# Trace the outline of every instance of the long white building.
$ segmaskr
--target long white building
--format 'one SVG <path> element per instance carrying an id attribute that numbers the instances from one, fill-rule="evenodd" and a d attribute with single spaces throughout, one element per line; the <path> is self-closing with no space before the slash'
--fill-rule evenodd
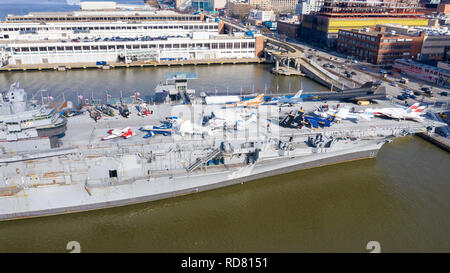
<path id="1" fill-rule="evenodd" d="M 0 40 L 8 40 L 12 41 L 23 40 L 67 39 L 86 39 L 99 38 L 126 37 L 130 38 L 147 36 L 152 37 L 157 37 L 173 35 L 186 35 L 192 32 L 206 32 L 219 33 L 223 30 L 219 26 L 219 22 L 195 21 L 159 21 L 129 22 L 117 21 L 115 22 L 91 22 L 51 23 L 0 23 Z"/>
<path id="2" fill-rule="evenodd" d="M 9 65 L 34 64 L 92 63 L 97 61 L 114 62 L 177 60 L 209 59 L 226 58 L 252 58 L 260 54 L 263 46 L 263 41 L 262 37 L 239 37 L 214 34 L 202 32 L 194 32 L 187 37 L 166 37 L 147 41 L 143 40 L 123 41 L 112 41 L 64 42 L 48 40 L 44 41 L 27 41 L 10 43 L 0 42 L 0 51 L 6 52 Z"/>

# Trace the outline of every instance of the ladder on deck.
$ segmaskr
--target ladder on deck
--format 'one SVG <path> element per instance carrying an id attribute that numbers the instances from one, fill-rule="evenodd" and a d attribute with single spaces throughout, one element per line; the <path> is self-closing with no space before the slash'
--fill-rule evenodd
<path id="1" fill-rule="evenodd" d="M 187 169 L 188 172 L 191 172 L 197 168 L 202 164 L 207 162 L 215 157 L 221 153 L 220 149 L 215 149 L 212 151 L 204 157 L 202 158 L 198 158 L 194 163 L 190 165 Z"/>

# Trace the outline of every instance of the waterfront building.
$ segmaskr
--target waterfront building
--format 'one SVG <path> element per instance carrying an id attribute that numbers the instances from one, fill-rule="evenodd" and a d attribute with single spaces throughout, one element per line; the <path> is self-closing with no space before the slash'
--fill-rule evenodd
<path id="1" fill-rule="evenodd" d="M 386 31 L 386 27 L 379 26 L 375 31 L 368 28 L 360 30 L 340 30 L 338 39 L 337 40 L 337 51 L 345 54 L 351 56 L 376 64 L 389 64 L 400 58 L 410 58 L 416 60 L 420 59 L 420 55 L 424 34 L 423 32 L 412 34 L 398 34 L 393 31 Z"/>
<path id="2" fill-rule="evenodd" d="M 423 17 L 423 14 L 418 7 L 413 4 L 408 4 L 393 2 L 338 1 L 325 0 L 324 5 L 319 13 L 306 15 L 302 15 L 301 39 L 311 42 L 313 42 L 332 47 L 336 46 L 339 30 L 344 29 L 348 30 L 365 28 L 387 23 L 396 23 L 409 26 L 428 26 L 428 18 Z"/>
<path id="3" fill-rule="evenodd" d="M 408 27 L 396 24 L 385 24 L 381 26 L 385 26 L 387 31 L 393 31 L 398 34 L 417 35 L 421 32 L 423 32 L 424 36 L 419 60 L 424 61 L 441 61 L 450 60 L 450 32 L 448 27 Z"/>
<path id="4" fill-rule="evenodd" d="M 55 40 L 26 41 L 11 43 L 0 42 L 0 52 L 6 52 L 8 56 L 8 64 L 13 65 L 38 64 L 54 64 L 81 63 L 92 64 L 100 61 L 109 63 L 120 62 L 129 63 L 135 61 L 190 60 L 236 58 L 252 58 L 261 56 L 264 45 L 263 36 L 249 37 L 242 37 L 214 34 L 202 32 L 194 32 L 186 37 L 162 37 L 150 40 L 138 39 L 116 41 L 112 39 L 107 41 L 93 41 L 63 42 Z"/>
<path id="5" fill-rule="evenodd" d="M 0 41 L 3 40 L 15 41 L 20 40 L 33 40 L 60 39 L 65 40 L 80 39 L 101 39 L 114 37 L 129 38 L 142 37 L 146 36 L 151 37 L 155 37 L 175 35 L 186 35 L 192 32 L 200 32 L 223 33 L 223 22 L 217 22 L 209 21 L 163 21 L 125 22 L 121 21 L 107 22 L 77 22 L 33 23 L 0 23 Z"/>
<path id="6" fill-rule="evenodd" d="M 203 21 L 205 17 L 203 14 L 183 14 L 172 11 L 166 10 L 118 10 L 111 11 L 107 10 L 96 11 L 88 10 L 79 10 L 81 11 L 61 12 L 31 12 L 25 15 L 7 15 L 4 21 L 8 23 L 17 22 L 21 23 L 26 22 L 35 22 L 39 23 L 46 22 L 102 22 L 125 21 Z"/>

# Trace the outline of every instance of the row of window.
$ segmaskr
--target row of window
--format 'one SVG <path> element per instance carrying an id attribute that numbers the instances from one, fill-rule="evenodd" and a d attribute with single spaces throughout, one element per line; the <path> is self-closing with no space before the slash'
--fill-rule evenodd
<path id="1" fill-rule="evenodd" d="M 385 43 L 389 43 L 404 42 L 411 42 L 414 40 L 412 39 L 383 39 L 382 42 Z"/>
<path id="2" fill-rule="evenodd" d="M 394 45 L 388 45 L 390 46 L 385 45 L 381 46 L 381 49 L 385 50 L 392 49 L 409 49 L 411 48 L 411 44 L 406 44 L 404 45 L 398 44 Z"/>
<path id="3" fill-rule="evenodd" d="M 106 26 L 84 27 L 28 27 L 14 28 L 8 27 L 0 28 L 0 32 L 15 31 L 42 31 L 57 30 L 62 31 L 64 30 L 69 31 L 92 30 L 131 30 L 154 29 L 179 29 L 192 30 L 215 29 L 219 29 L 217 24 L 213 25 L 211 24 L 209 25 L 201 24 L 198 25 L 161 25 L 139 26 Z"/>
<path id="4" fill-rule="evenodd" d="M 384 53 L 380 53 L 380 56 L 403 56 L 401 55 L 405 56 L 409 56 L 410 54 L 410 52 L 386 52 Z"/>
<path id="5" fill-rule="evenodd" d="M 89 16 L 79 17 L 64 16 L 60 17 L 24 17 L 20 16 L 14 17 L 6 17 L 6 21 L 9 22 L 37 21 L 120 21 L 118 20 L 125 21 L 134 21 L 138 20 L 140 21 L 144 20 L 171 21 L 200 21 L 200 16 L 195 16 L 115 16 L 93 17 Z"/>
<path id="6" fill-rule="evenodd" d="M 13 47 L 13 52 L 21 53 L 36 52 L 40 52 L 44 53 L 53 52 L 92 51 L 113 51 L 127 49 L 137 49 L 160 48 L 173 49 L 184 48 L 193 48 L 216 49 L 240 49 L 255 48 L 255 42 L 229 42 L 227 43 L 196 43 L 168 44 L 146 44 L 124 45 L 103 45 L 97 46 L 93 45 L 87 46 L 72 46 L 30 47 Z"/>
<path id="7" fill-rule="evenodd" d="M 346 41 L 347 43 L 354 44 L 352 45 L 349 45 L 345 43 L 341 43 L 339 44 L 343 47 L 355 47 L 353 45 L 354 45 L 362 46 L 373 49 L 378 49 L 378 45 L 376 44 L 369 43 L 365 43 L 360 41 L 354 40 L 349 40 L 351 41 Z"/>
<path id="8" fill-rule="evenodd" d="M 339 35 L 340 35 L 352 37 L 355 37 L 361 39 L 373 41 L 377 40 L 374 38 L 376 37 L 366 36 L 368 35 L 363 35 L 351 32 L 341 31 L 340 30 Z"/>

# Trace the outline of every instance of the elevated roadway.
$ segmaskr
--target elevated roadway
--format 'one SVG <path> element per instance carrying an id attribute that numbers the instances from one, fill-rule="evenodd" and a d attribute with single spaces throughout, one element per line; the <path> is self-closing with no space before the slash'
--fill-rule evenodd
<path id="1" fill-rule="evenodd" d="M 298 67 L 299 70 L 307 76 L 315 80 L 324 85 L 334 89 L 335 90 L 340 90 L 353 87 L 355 85 L 340 81 L 338 77 L 318 65 L 311 62 L 304 56 L 304 53 L 300 47 L 294 44 L 284 41 L 262 34 L 261 34 L 264 38 L 266 43 L 285 49 L 285 53 L 273 55 L 272 56 L 277 66 L 280 64 L 276 62 L 285 61 L 287 66 L 294 62 L 294 67 Z M 249 29 L 230 20 L 220 17 L 218 17 L 227 25 L 233 29 L 245 32 L 250 31 Z M 216 18 L 209 15 L 205 15 L 211 18 Z"/>

